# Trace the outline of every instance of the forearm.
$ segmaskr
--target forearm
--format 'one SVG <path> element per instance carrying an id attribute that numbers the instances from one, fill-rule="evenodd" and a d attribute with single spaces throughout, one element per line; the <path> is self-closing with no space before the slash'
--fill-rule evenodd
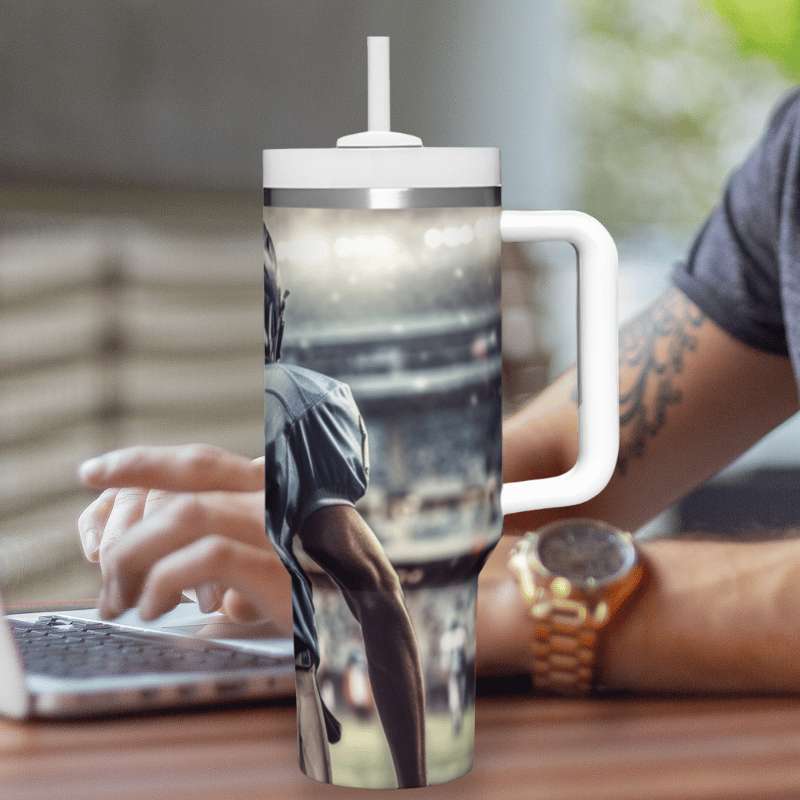
<path id="1" fill-rule="evenodd" d="M 307 518 L 300 533 L 303 549 L 339 587 L 350 610 L 361 625 L 371 686 L 395 766 L 399 785 L 405 787 L 425 785 L 424 691 L 421 664 L 414 632 L 405 604 L 399 579 L 377 538 L 355 509 L 349 506 L 339 505 L 321 508 Z"/>
<path id="2" fill-rule="evenodd" d="M 663 540 L 641 545 L 648 564 L 648 578 L 630 606 L 622 612 L 619 622 L 607 631 L 598 662 L 599 683 L 610 688 L 640 692 L 800 692 L 800 539 L 749 544 Z M 530 671 L 528 648 L 532 631 L 527 609 L 519 596 L 513 579 L 505 575 L 503 560 L 509 547 L 505 544 L 489 562 L 478 596 L 477 667 L 480 674 L 518 674 Z"/>
<path id="3" fill-rule="evenodd" d="M 649 450 L 638 455 L 633 469 L 622 469 L 619 464 L 607 485 L 598 495 L 579 505 L 543 509 L 505 516 L 504 534 L 519 535 L 558 519 L 585 517 L 604 520 L 624 530 L 635 530 L 666 507 L 701 477 L 690 476 L 686 469 L 672 470 L 669 462 L 671 447 L 668 430 L 661 432 L 661 440 L 648 442 Z M 567 472 L 574 464 L 578 455 L 578 411 L 575 399 L 577 391 L 577 374 L 571 369 L 520 412 L 505 421 L 503 445 L 503 479 L 504 483 L 549 477 Z M 631 439 L 636 433 L 621 423 L 620 451 L 631 449 Z M 673 414 L 671 421 L 676 431 L 678 421 Z"/>
<path id="4" fill-rule="evenodd" d="M 645 590 L 609 637 L 607 647 L 599 665 L 601 682 L 612 688 L 688 692 L 800 692 L 800 540 L 784 540 L 749 544 L 663 540 L 644 547 L 652 572 Z"/>
<path id="5" fill-rule="evenodd" d="M 726 465 L 798 409 L 797 390 L 790 360 L 742 345 L 714 324 L 676 289 L 668 289 L 645 311 L 620 331 L 620 437 L 617 469 L 604 491 L 583 505 L 507 516 L 505 532 L 518 534 L 558 518 L 582 516 L 605 520 L 625 530 L 634 530 Z M 572 369 L 504 425 L 503 477 L 505 482 L 545 477 L 565 472 L 574 464 L 578 451 L 576 374 Z"/>
<path id="6" fill-rule="evenodd" d="M 413 629 L 401 598 L 384 597 L 370 612 L 362 614 L 362 629 L 371 687 L 393 760 L 400 788 L 423 786 L 427 784 L 425 750 L 425 709 L 422 670 Z"/>

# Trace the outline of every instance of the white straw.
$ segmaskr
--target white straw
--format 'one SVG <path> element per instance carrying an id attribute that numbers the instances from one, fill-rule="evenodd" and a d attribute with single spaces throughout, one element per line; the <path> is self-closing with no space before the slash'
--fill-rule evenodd
<path id="1" fill-rule="evenodd" d="M 371 36 L 367 38 L 368 52 L 368 131 L 390 131 L 390 72 L 389 37 L 377 37 Z"/>

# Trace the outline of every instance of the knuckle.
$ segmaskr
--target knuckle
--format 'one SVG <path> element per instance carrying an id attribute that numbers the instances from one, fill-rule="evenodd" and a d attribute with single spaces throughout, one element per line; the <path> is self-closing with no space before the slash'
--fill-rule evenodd
<path id="1" fill-rule="evenodd" d="M 103 581 L 107 584 L 118 584 L 130 580 L 131 574 L 129 570 L 126 570 L 124 565 L 125 559 L 120 557 L 118 550 L 101 544 L 99 552 L 99 561 L 101 568 Z"/>
<path id="2" fill-rule="evenodd" d="M 124 541 L 118 537 L 105 537 L 100 541 L 99 551 L 99 555 L 104 575 L 123 575 L 130 572 L 132 556 L 135 551 Z"/>
<path id="3" fill-rule="evenodd" d="M 122 487 L 117 491 L 114 503 L 125 507 L 135 505 L 141 503 L 146 496 L 146 492 L 142 489 L 134 487 Z"/>
<path id="4" fill-rule="evenodd" d="M 147 492 L 143 515 L 148 516 L 168 503 L 174 495 L 168 491 L 157 489 L 151 489 Z"/>
<path id="5" fill-rule="evenodd" d="M 171 520 L 172 526 L 181 528 L 185 527 L 198 528 L 204 524 L 207 518 L 207 511 L 202 500 L 199 496 L 192 494 L 185 494 L 179 496 L 169 504 L 167 512 Z"/>
<path id="6" fill-rule="evenodd" d="M 201 543 L 204 559 L 212 564 L 218 569 L 223 570 L 232 562 L 235 552 L 235 546 L 233 542 L 225 537 L 216 534 L 212 534 L 203 538 Z"/>
<path id="7" fill-rule="evenodd" d="M 146 581 L 146 591 L 158 591 L 167 581 L 169 577 L 170 571 L 169 565 L 162 560 L 153 564 L 147 572 Z"/>
<path id="8" fill-rule="evenodd" d="M 151 448 L 144 445 L 131 445 L 110 454 L 113 466 L 137 469 L 148 463 Z"/>
<path id="9" fill-rule="evenodd" d="M 225 594 L 223 607 L 227 616 L 231 618 L 234 622 L 243 623 L 249 623 L 261 620 L 263 616 L 258 606 L 235 589 L 228 589 Z"/>
<path id="10" fill-rule="evenodd" d="M 201 443 L 194 443 L 196 444 L 187 445 L 184 451 L 184 456 L 188 467 L 194 471 L 203 471 L 212 467 L 218 462 L 220 455 L 220 450 L 212 445 Z"/>
<path id="11" fill-rule="evenodd" d="M 94 503 L 93 504 L 84 509 L 80 514 L 78 518 L 78 530 L 82 533 L 92 526 L 96 513 L 96 507 Z"/>

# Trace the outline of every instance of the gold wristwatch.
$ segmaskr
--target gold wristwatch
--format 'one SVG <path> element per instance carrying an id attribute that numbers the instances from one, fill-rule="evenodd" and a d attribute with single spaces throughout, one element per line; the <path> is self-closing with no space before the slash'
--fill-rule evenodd
<path id="1" fill-rule="evenodd" d="M 571 519 L 552 523 L 522 538 L 511 552 L 507 565 L 517 579 L 524 600 L 529 605 L 533 631 L 531 643 L 531 673 L 535 688 L 565 694 L 587 694 L 595 688 L 597 655 L 603 632 L 641 583 L 644 571 L 641 558 L 631 535 L 603 522 L 586 519 Z"/>

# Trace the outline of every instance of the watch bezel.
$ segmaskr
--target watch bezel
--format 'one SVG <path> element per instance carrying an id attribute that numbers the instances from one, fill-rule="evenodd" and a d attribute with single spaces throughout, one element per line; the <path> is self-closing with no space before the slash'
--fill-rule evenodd
<path id="1" fill-rule="evenodd" d="M 604 522 L 585 518 L 574 518 L 567 520 L 561 520 L 548 524 L 530 535 L 530 551 L 532 564 L 538 574 L 549 582 L 560 579 L 569 581 L 571 588 L 589 595 L 599 592 L 619 582 L 633 570 L 637 562 L 637 554 L 632 535 Z M 544 565 L 541 556 L 540 547 L 548 538 L 574 528 L 590 528 L 594 530 L 601 530 L 612 535 L 615 543 L 622 554 L 622 564 L 617 570 L 600 579 L 594 578 L 587 580 L 573 580 L 566 576 L 557 574 Z"/>

